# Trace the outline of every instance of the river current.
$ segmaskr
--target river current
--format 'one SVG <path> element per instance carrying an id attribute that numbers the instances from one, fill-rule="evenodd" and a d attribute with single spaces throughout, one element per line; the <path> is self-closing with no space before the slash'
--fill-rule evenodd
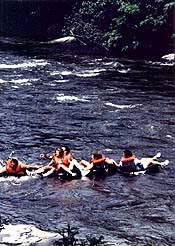
<path id="1" fill-rule="evenodd" d="M 163 154 L 161 160 L 169 159 L 171 163 L 155 175 L 142 175 L 131 177 L 124 177 L 118 173 L 103 179 L 91 180 L 87 178 L 64 182 L 53 178 L 35 179 L 0 178 L 0 214 L 3 224 L 13 225 L 15 229 L 22 225 L 30 225 L 37 229 L 49 232 L 55 232 L 69 224 L 78 227 L 82 235 L 92 234 L 103 235 L 106 241 L 112 245 L 146 246 L 150 245 L 159 246 L 175 246 L 175 180 L 174 176 L 175 172 L 174 158 L 175 148 L 175 81 L 174 64 L 162 61 L 134 60 L 56 54 L 56 48 L 52 53 L 38 49 L 34 53 L 30 50 L 11 49 L 6 48 L 0 50 L 0 159 L 6 159 L 12 151 L 23 163 L 43 164 L 47 163 L 39 158 L 40 153 L 51 153 L 57 146 L 64 145 L 70 146 L 75 158 L 88 160 L 94 150 L 99 150 L 105 155 L 119 161 L 125 148 L 131 149 L 138 157 L 152 156 L 159 151 Z M 22 228 L 20 240 L 23 238 L 21 242 L 15 241 L 13 245 L 30 245 L 30 236 Z M 0 237 L 4 245 L 9 245 L 8 235 Z"/>

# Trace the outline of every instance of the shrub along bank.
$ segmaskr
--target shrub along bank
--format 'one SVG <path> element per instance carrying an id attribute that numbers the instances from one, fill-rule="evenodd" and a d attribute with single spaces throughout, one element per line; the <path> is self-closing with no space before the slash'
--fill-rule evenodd
<path id="1" fill-rule="evenodd" d="M 173 14 L 175 5 L 174 1 L 160 0 L 141 0 L 143 1 L 135 0 L 93 0 L 89 1 L 77 0 L 72 0 L 72 6 L 68 14 L 65 19 L 64 26 L 62 30 L 62 35 L 64 36 L 72 34 L 77 36 L 85 43 L 90 43 L 103 48 L 115 56 L 116 55 L 122 55 L 139 57 L 152 56 L 160 56 L 165 53 L 172 52 L 173 48 L 174 39 Z"/>

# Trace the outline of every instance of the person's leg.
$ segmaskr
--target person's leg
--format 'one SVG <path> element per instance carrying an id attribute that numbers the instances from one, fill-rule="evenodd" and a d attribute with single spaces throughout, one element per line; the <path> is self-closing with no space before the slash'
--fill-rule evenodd
<path id="1" fill-rule="evenodd" d="M 161 157 L 161 152 L 159 152 L 154 156 L 151 158 L 154 160 L 156 160 Z"/>
<path id="2" fill-rule="evenodd" d="M 155 158 L 155 156 L 152 158 L 141 158 L 141 160 L 140 161 L 144 168 L 145 170 L 148 166 L 153 165 L 165 166 L 169 164 L 169 160 L 166 160 L 162 162 L 160 162 L 156 160 L 158 157 Z"/>

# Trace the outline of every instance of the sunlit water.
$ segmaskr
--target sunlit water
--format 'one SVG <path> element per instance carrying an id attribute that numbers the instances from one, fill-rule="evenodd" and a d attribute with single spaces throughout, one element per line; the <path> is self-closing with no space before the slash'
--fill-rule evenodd
<path id="1" fill-rule="evenodd" d="M 12 225 L 31 225 L 44 231 L 55 232 L 68 224 L 79 227 L 82 235 L 92 234 L 104 235 L 105 239 L 113 245 L 155 245 L 171 246 L 175 244 L 174 228 L 175 224 L 175 181 L 174 177 L 175 127 L 175 104 L 174 100 L 175 94 L 174 67 L 173 63 L 128 60 L 80 56 L 65 56 L 54 53 L 42 53 L 42 49 L 35 54 L 25 51 L 9 51 L 7 49 L 0 52 L 0 149 L 1 159 L 6 159 L 12 151 L 25 163 L 45 164 L 39 157 L 40 153 L 51 153 L 55 147 L 62 145 L 69 145 L 72 149 L 75 158 L 79 160 L 83 158 L 88 160 L 93 150 L 100 150 L 105 155 L 119 161 L 123 151 L 126 147 L 131 149 L 139 158 L 145 156 L 152 156 L 158 151 L 162 151 L 162 159 L 170 159 L 170 164 L 159 173 L 152 175 L 142 175 L 134 177 L 123 177 L 119 173 L 99 180 L 91 180 L 87 178 L 65 182 L 51 178 L 42 179 L 22 178 L 0 178 L 0 213 L 2 220 Z"/>

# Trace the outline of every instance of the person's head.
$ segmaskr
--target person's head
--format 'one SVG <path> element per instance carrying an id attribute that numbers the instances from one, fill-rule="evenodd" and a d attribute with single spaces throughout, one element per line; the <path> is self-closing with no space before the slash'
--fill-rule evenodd
<path id="1" fill-rule="evenodd" d="M 103 157 L 101 153 L 99 151 L 95 151 L 94 153 L 93 151 L 92 157 L 93 159 L 98 160 L 102 158 Z"/>
<path id="2" fill-rule="evenodd" d="M 133 156 L 132 152 L 130 150 L 126 149 L 126 151 L 125 149 L 123 153 L 124 157 L 128 158 Z"/>
<path id="3" fill-rule="evenodd" d="M 61 148 L 61 153 L 60 151 L 61 158 L 64 157 L 68 158 L 69 156 L 71 159 L 71 154 L 72 156 L 70 148 L 68 146 L 64 146 L 62 147 Z"/>
<path id="4" fill-rule="evenodd" d="M 56 148 L 54 152 L 54 155 L 58 157 L 60 157 L 61 153 L 63 152 L 61 148 Z"/>
<path id="5" fill-rule="evenodd" d="M 10 161 L 10 166 L 13 170 L 17 170 L 16 169 L 19 163 L 17 158 L 12 158 Z"/>
<path id="6" fill-rule="evenodd" d="M 66 155 L 70 153 L 71 151 L 69 147 L 68 146 L 64 146 L 60 149 L 62 149 Z"/>

